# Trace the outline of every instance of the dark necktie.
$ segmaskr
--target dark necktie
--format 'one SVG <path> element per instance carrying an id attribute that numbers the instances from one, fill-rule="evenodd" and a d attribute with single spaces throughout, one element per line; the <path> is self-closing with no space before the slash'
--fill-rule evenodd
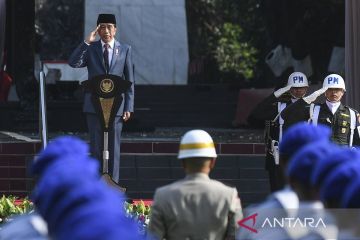
<path id="1" fill-rule="evenodd" d="M 106 43 L 104 46 L 104 50 L 103 55 L 104 61 L 106 72 L 107 74 L 109 71 L 109 57 L 108 59 L 109 54 L 108 47 L 109 49 L 109 44 Z"/>

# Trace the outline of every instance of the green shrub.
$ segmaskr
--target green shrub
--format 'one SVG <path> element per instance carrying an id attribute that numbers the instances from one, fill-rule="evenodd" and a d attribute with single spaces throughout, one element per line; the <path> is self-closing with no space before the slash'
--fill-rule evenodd
<path id="1" fill-rule="evenodd" d="M 257 62 L 257 50 L 247 42 L 240 40 L 243 34 L 243 30 L 240 25 L 229 23 L 224 23 L 221 29 L 220 29 L 218 45 L 215 53 L 215 57 L 219 65 L 220 71 L 239 74 L 243 76 L 247 79 L 253 78 L 255 66 Z"/>
<path id="2" fill-rule="evenodd" d="M 29 198 L 20 199 L 14 196 L 7 196 L 3 195 L 0 200 L 0 222 L 3 223 L 8 221 L 12 216 L 22 214 L 30 213 L 33 209 L 34 207 L 32 202 L 27 199 Z"/>

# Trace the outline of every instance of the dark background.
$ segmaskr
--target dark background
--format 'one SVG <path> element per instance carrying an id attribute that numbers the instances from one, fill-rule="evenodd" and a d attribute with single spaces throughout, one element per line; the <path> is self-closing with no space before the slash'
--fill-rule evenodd
<path id="1" fill-rule="evenodd" d="M 214 0 L 210 1 L 200 0 L 187 0 L 186 4 L 190 58 L 189 67 L 189 84 L 232 84 L 247 88 L 253 87 L 258 88 L 275 86 L 281 83 L 287 76 L 276 79 L 264 61 L 266 54 L 277 45 L 281 44 L 292 49 L 294 59 L 301 59 L 310 54 L 313 61 L 314 74 L 311 80 L 315 83 L 325 75 L 332 47 L 337 46 L 344 46 L 344 1 L 336 0 L 294 0 L 290 1 L 282 0 Z M 20 99 L 34 98 L 31 93 L 33 88 L 33 55 L 39 52 L 41 60 L 66 60 L 71 52 L 82 39 L 84 23 L 84 0 L 7 0 L 7 19 L 6 44 L 8 71 L 15 81 Z"/>
<path id="2" fill-rule="evenodd" d="M 327 71 L 331 51 L 334 46 L 344 47 L 345 11 L 344 1 L 337 0 L 214 0 L 186 0 L 186 5 L 189 53 L 189 89 L 176 90 L 175 93 L 185 93 L 195 90 L 193 96 L 201 96 L 201 92 L 209 94 L 199 100 L 194 98 L 192 102 L 202 102 L 198 105 L 213 103 L 228 104 L 224 106 L 207 106 L 209 114 L 224 109 L 228 109 L 226 113 L 229 117 L 235 110 L 238 90 L 245 88 L 260 88 L 279 87 L 285 83 L 289 74 L 294 69 L 288 68 L 280 77 L 276 78 L 264 60 L 269 51 L 280 44 L 292 50 L 293 58 L 301 59 L 310 54 L 312 59 L 314 74 L 309 78 L 312 83 L 321 82 Z M 7 70 L 13 80 L 20 103 L 14 114 L 16 125 L 29 124 L 36 125 L 38 117 L 38 84 L 34 75 L 34 56 L 38 55 L 41 60 L 66 61 L 74 48 L 83 40 L 84 18 L 84 0 L 6 0 L 6 28 L 5 45 Z M 65 100 L 69 100 L 67 90 L 73 87 L 62 86 L 48 86 L 49 109 L 54 109 L 48 117 L 66 126 L 70 125 L 65 121 L 59 120 L 60 109 L 81 112 L 81 96 L 75 95 L 77 101 L 69 107 Z M 176 109 L 183 108 L 188 112 L 192 111 L 187 102 L 180 99 L 184 96 L 172 94 L 168 99 L 160 99 L 155 103 L 161 113 Z M 154 91 L 150 86 L 141 88 L 145 105 L 141 105 L 141 98 L 137 97 L 137 106 L 149 109 L 149 99 L 155 91 L 163 91 L 161 87 Z M 177 111 L 170 116 L 162 116 L 162 119 L 171 118 L 165 123 L 172 122 L 181 125 L 182 116 L 176 117 Z M 178 102 L 176 108 L 172 105 L 164 107 L 164 103 L 173 103 Z M 84 125 L 81 119 L 73 129 Z M 192 104 L 196 113 L 200 106 Z M 215 118 L 204 114 L 204 118 Z M 12 109 L 10 105 L 2 109 Z M 157 107 L 152 106 L 152 112 Z M 166 88 L 168 92 L 173 90 Z"/>

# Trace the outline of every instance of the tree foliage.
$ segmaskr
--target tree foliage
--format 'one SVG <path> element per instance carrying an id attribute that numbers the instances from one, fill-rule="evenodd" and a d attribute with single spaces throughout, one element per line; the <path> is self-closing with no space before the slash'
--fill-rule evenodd
<path id="1" fill-rule="evenodd" d="M 228 80 L 228 78 L 248 81 L 256 77 L 256 70 L 259 63 L 259 58 L 264 55 L 262 48 L 264 39 L 264 23 L 260 9 L 260 0 L 187 0 L 188 27 L 189 37 L 190 59 L 193 60 L 202 57 L 206 63 L 204 64 L 210 68 L 216 68 L 217 74 L 211 75 L 216 78 L 211 81 Z M 213 64 L 209 67 L 207 62 Z"/>
<path id="2" fill-rule="evenodd" d="M 215 57 L 219 65 L 219 70 L 226 72 L 233 72 L 239 74 L 243 76 L 247 79 L 254 77 L 254 69 L 257 62 L 256 53 L 257 55 L 257 49 L 248 42 L 244 41 L 239 41 L 239 37 L 243 34 L 242 28 L 238 25 L 230 23 L 224 23 L 221 28 L 217 46 L 215 50 Z"/>

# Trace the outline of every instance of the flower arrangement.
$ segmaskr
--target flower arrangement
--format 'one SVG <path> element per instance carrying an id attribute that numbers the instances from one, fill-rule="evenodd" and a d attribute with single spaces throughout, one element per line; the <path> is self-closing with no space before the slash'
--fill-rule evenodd
<path id="1" fill-rule="evenodd" d="M 126 216 L 134 220 L 138 223 L 139 231 L 140 234 L 145 235 L 149 223 L 150 217 L 151 208 L 150 204 L 147 204 L 142 200 L 138 201 L 134 201 L 131 203 L 125 202 L 124 204 L 124 208 Z"/>
<path id="2" fill-rule="evenodd" d="M 7 196 L 3 195 L 0 200 L 0 223 L 3 223 L 8 221 L 11 220 L 11 216 L 21 214 L 30 213 L 34 208 L 33 204 L 32 202 L 27 199 L 29 198 L 20 199 L 14 196 Z"/>
<path id="3" fill-rule="evenodd" d="M 5 223 L 11 220 L 12 216 L 23 214 L 30 213 L 34 210 L 34 205 L 27 197 L 23 199 L 13 196 L 7 196 L 3 195 L 0 199 L 0 224 Z M 135 200 L 130 203 L 124 201 L 124 208 L 126 216 L 132 219 L 137 222 L 139 229 L 139 233 L 145 236 L 149 222 L 150 218 L 151 206 L 151 202 L 140 200 Z"/>

